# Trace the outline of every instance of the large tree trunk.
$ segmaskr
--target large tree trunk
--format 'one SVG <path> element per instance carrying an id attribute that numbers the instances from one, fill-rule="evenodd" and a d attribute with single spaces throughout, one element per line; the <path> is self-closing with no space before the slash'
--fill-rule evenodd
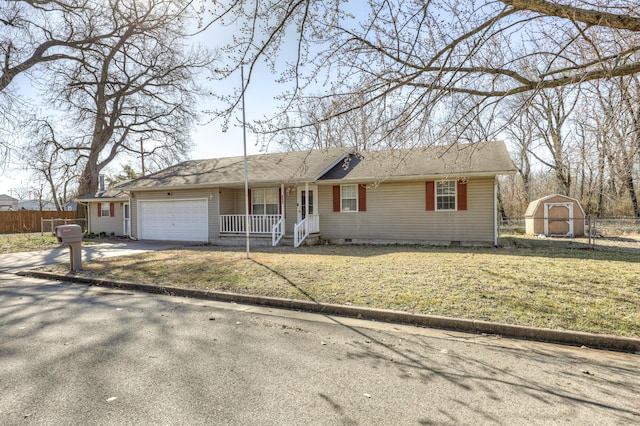
<path id="1" fill-rule="evenodd" d="M 606 157 L 604 152 L 605 148 L 603 143 L 599 150 L 598 161 L 598 190 L 597 213 L 596 211 L 597 217 L 602 217 L 604 210 L 604 194 L 605 188 L 604 186 Z"/>
<path id="2" fill-rule="evenodd" d="M 632 205 L 633 211 L 633 216 L 640 218 L 640 209 L 636 192 L 634 186 L 634 180 L 631 167 L 628 167 L 625 172 L 624 180 L 625 186 L 629 193 L 630 199 Z"/>

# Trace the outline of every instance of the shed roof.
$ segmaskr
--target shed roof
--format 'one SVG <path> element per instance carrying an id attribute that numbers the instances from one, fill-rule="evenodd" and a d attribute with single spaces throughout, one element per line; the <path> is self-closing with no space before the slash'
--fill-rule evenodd
<path id="1" fill-rule="evenodd" d="M 423 177 L 434 177 L 509 174 L 514 173 L 515 169 L 503 141 L 489 142 L 385 151 L 374 151 L 356 154 L 346 148 L 251 155 L 247 157 L 249 181 L 253 184 L 297 183 L 338 180 L 356 180 L 360 181 L 393 180 Z M 244 184 L 244 156 L 185 161 L 153 174 L 134 180 L 124 187 L 131 190 L 173 189 L 218 186 L 238 186 Z M 344 169 L 343 177 L 331 172 L 338 168 Z M 360 161 L 349 161 L 354 158 Z"/>
<path id="2" fill-rule="evenodd" d="M 584 214 L 580 201 L 574 198 L 565 195 L 559 194 L 553 194 L 531 201 L 528 206 L 525 212 L 525 217 L 530 217 L 534 216 L 539 206 L 543 204 L 546 201 L 553 198 L 560 197 L 565 199 L 568 201 L 576 203 Z"/>

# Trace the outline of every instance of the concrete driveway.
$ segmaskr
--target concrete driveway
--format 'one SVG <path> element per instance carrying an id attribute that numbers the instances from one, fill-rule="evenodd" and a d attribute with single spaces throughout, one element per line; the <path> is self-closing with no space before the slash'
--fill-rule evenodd
<path id="1" fill-rule="evenodd" d="M 142 241 L 124 240 L 113 242 L 103 243 L 92 245 L 82 245 L 83 261 L 116 256 L 136 254 L 151 251 L 182 247 L 190 243 L 159 241 Z M 18 270 L 31 268 L 61 263 L 69 263 L 69 249 L 66 245 L 61 247 L 50 250 L 46 250 L 31 252 L 26 252 L 12 253 L 0 255 L 0 272 L 14 272 Z"/>

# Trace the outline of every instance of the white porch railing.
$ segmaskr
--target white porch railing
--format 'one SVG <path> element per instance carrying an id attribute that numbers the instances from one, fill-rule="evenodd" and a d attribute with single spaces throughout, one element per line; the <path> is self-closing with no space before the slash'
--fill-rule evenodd
<path id="1" fill-rule="evenodd" d="M 272 234 L 274 226 L 281 220 L 281 215 L 249 215 L 249 233 L 254 234 Z M 234 214 L 232 215 L 220 215 L 220 233 L 246 233 L 246 216 L 243 214 Z"/>
<path id="2" fill-rule="evenodd" d="M 319 215 L 309 215 L 304 219 L 298 223 L 294 225 L 294 247 L 299 247 L 310 234 L 319 232 Z"/>
<path id="3" fill-rule="evenodd" d="M 280 219 L 277 223 L 273 225 L 272 230 L 272 246 L 276 246 L 282 238 L 284 235 L 284 222 L 283 218 L 280 218 Z"/>

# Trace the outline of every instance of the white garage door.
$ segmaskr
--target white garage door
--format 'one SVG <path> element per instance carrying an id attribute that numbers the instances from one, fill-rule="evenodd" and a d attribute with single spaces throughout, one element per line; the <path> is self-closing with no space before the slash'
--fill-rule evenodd
<path id="1" fill-rule="evenodd" d="M 139 239 L 146 240 L 196 241 L 203 242 L 208 242 L 208 223 L 207 200 L 199 200 L 153 201 L 139 201 Z"/>

